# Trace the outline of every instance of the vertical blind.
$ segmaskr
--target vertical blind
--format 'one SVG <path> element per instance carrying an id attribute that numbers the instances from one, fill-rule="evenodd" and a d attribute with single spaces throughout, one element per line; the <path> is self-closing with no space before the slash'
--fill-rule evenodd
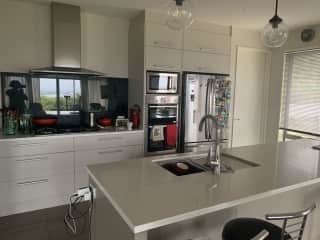
<path id="1" fill-rule="evenodd" d="M 315 50 L 310 50 L 301 52 L 287 53 L 284 56 L 284 66 L 282 92 L 282 99 L 280 121 L 280 127 L 292 130 L 300 131 L 312 134 L 320 134 L 320 49 Z"/>

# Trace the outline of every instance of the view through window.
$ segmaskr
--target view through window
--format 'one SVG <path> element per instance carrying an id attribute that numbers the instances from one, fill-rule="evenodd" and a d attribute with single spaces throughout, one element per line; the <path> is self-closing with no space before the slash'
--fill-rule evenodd
<path id="1" fill-rule="evenodd" d="M 40 78 L 40 102 L 44 110 L 48 114 L 57 114 L 66 115 L 75 114 L 79 113 L 80 109 L 81 95 L 81 84 L 80 80 L 68 79 L 44 78 Z"/>
<path id="2" fill-rule="evenodd" d="M 307 51 L 288 53 L 284 56 L 285 63 L 283 76 L 282 99 L 280 122 L 280 128 L 284 132 L 283 139 L 285 140 L 291 136 L 293 139 L 297 137 L 320 137 L 320 50 L 309 50 Z"/>

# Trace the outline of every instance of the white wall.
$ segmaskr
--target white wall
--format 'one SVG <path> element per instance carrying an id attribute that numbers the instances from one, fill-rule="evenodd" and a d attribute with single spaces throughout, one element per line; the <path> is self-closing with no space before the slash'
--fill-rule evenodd
<path id="1" fill-rule="evenodd" d="M 231 67 L 230 74 L 232 81 L 232 97 L 233 95 L 231 110 L 230 124 L 228 125 L 232 128 L 233 124 L 232 120 L 233 118 L 234 102 L 233 104 L 236 84 L 236 78 L 237 48 L 240 47 L 245 47 L 263 49 L 267 49 L 262 43 L 260 37 L 260 32 L 258 31 L 249 30 L 237 28 L 232 28 L 231 50 Z M 232 139 L 232 129 L 231 129 L 230 130 L 230 138 L 228 139 Z"/>
<path id="2" fill-rule="evenodd" d="M 300 36 L 302 28 L 296 29 L 290 32 L 290 35 L 288 40 L 284 46 L 278 49 L 274 49 L 272 52 L 271 73 L 270 90 L 268 124 L 268 130 L 267 141 L 272 142 L 277 141 L 277 137 L 279 124 L 280 111 L 281 99 L 282 81 L 283 67 L 283 56 L 284 52 L 299 50 L 316 48 L 320 48 L 320 25 L 311 27 L 316 30 L 316 36 L 314 40 L 308 43 L 305 43 L 300 40 Z"/>
<path id="3" fill-rule="evenodd" d="M 6 0 L 1 0 L 0 5 L 0 71 L 26 72 L 33 67 L 44 67 L 52 65 L 51 44 L 51 23 L 50 6 L 46 4 L 27 3 L 22 1 Z M 82 66 L 88 68 L 106 73 L 110 76 L 128 77 L 128 40 L 129 20 L 117 18 L 113 18 L 102 15 L 90 13 L 83 11 L 81 12 L 82 30 Z"/>

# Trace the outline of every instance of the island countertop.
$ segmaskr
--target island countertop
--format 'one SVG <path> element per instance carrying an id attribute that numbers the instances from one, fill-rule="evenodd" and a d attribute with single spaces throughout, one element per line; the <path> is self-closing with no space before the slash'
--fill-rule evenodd
<path id="1" fill-rule="evenodd" d="M 118 212 L 134 233 L 144 232 L 152 229 L 203 215 L 288 191 L 320 183 L 320 152 L 311 148 L 312 146 L 319 145 L 320 141 L 310 140 L 299 140 L 291 142 L 251 146 L 223 150 L 225 154 L 256 163 L 260 166 L 241 169 L 231 173 L 224 173 L 219 176 L 215 176 L 210 172 L 180 176 L 175 176 L 158 165 L 155 161 L 177 158 L 182 159 L 196 154 L 182 154 L 134 159 L 106 164 L 88 166 L 88 172 L 92 180 L 99 189 Z M 196 156 L 201 155 L 205 156 L 205 152 Z"/>

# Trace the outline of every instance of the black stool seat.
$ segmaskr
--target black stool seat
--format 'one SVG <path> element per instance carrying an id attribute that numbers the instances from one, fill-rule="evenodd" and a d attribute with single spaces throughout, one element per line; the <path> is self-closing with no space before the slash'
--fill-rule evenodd
<path id="1" fill-rule="evenodd" d="M 269 236 L 264 240 L 281 240 L 282 234 L 282 229 L 279 227 L 269 222 L 260 219 L 250 218 L 238 218 L 233 220 L 232 220 L 226 224 L 223 230 L 222 236 L 224 240 L 249 240 L 253 238 L 261 232 L 261 231 L 266 230 L 269 232 Z M 289 234 L 283 239 L 288 240 L 292 240 Z"/>

